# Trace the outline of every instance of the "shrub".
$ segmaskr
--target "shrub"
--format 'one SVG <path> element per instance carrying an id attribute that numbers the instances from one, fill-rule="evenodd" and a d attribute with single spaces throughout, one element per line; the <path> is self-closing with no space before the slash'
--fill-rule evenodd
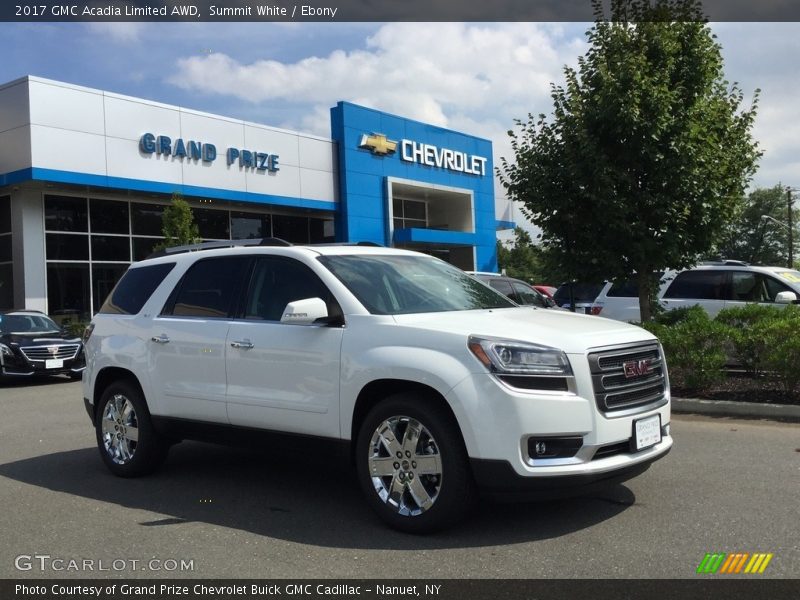
<path id="1" fill-rule="evenodd" d="M 745 306 L 721 310 L 715 320 L 729 327 L 732 346 L 731 354 L 744 368 L 751 375 L 759 375 L 764 369 L 765 352 L 769 349 L 765 337 L 765 327 L 770 323 L 776 320 L 785 318 L 790 313 L 775 307 L 756 304 L 749 304 Z"/>
<path id="2" fill-rule="evenodd" d="M 662 323 L 647 324 L 646 328 L 659 338 L 663 345 L 671 381 L 675 386 L 698 392 L 706 390 L 723 379 L 725 375 L 722 370 L 726 361 L 725 344 L 729 337 L 728 328 L 722 324 L 711 320 L 703 309 L 698 307 L 685 308 L 669 312 L 681 312 L 676 323 L 668 326 Z"/>
<path id="3" fill-rule="evenodd" d="M 693 318 L 702 319 L 703 315 L 708 318 L 705 310 L 700 305 L 692 305 L 694 306 L 683 307 L 672 310 L 661 312 L 654 317 L 654 322 L 667 326 L 671 326 Z"/>
<path id="4" fill-rule="evenodd" d="M 782 317 L 765 323 L 762 328 L 764 341 L 763 364 L 765 369 L 773 372 L 775 376 L 787 393 L 794 394 L 800 389 L 800 310 L 788 310 Z"/>

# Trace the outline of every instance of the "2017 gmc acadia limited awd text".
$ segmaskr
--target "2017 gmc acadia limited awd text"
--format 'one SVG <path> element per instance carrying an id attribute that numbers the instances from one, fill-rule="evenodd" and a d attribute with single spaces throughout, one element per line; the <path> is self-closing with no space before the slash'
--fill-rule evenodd
<path id="1" fill-rule="evenodd" d="M 258 245 L 230 242 L 232 247 L 173 252 L 132 264 L 85 332 L 87 365 L 83 380 L 84 399 L 103 461 L 114 474 L 128 478 L 152 472 L 163 461 L 170 445 L 182 439 L 249 439 L 256 433 L 310 444 L 325 440 L 349 452 L 368 503 L 391 527 L 421 533 L 448 526 L 466 514 L 479 490 L 504 495 L 536 496 L 570 494 L 634 477 L 670 450 L 670 393 L 666 366 L 659 341 L 643 329 L 623 323 L 568 313 L 517 306 L 487 286 L 437 258 L 405 250 L 360 246 L 290 246 L 268 239 Z"/>

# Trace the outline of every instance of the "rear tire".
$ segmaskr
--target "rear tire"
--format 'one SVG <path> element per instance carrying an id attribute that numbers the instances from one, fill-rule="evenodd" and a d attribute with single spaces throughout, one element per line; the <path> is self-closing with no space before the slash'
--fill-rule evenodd
<path id="1" fill-rule="evenodd" d="M 102 395 L 97 409 L 96 428 L 96 437 L 99 451 L 104 462 L 111 472 L 120 477 L 136 477 L 148 474 L 156 470 L 165 460 L 169 446 L 154 429 L 148 408 L 143 395 L 138 386 L 129 381 L 124 380 L 114 382 L 106 388 Z"/>
<path id="2" fill-rule="evenodd" d="M 472 507 L 476 496 L 475 487 L 465 447 L 457 425 L 451 414 L 428 397 L 416 394 L 400 393 L 383 400 L 370 410 L 359 431 L 355 448 L 358 479 L 369 504 L 382 520 L 395 529 L 411 533 L 428 533 L 449 527 L 465 517 Z"/>

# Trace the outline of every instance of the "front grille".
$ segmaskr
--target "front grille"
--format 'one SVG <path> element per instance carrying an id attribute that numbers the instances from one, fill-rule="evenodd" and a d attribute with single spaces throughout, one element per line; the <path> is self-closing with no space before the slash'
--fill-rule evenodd
<path id="1" fill-rule="evenodd" d="M 44 346 L 36 346 L 20 347 L 22 353 L 28 360 L 35 361 L 42 361 L 52 359 L 60 359 L 67 360 L 75 358 L 80 348 L 80 344 L 55 344 Z M 51 352 L 50 348 L 56 348 L 56 352 Z"/>
<path id="2" fill-rule="evenodd" d="M 664 363 L 660 348 L 656 342 L 629 346 L 612 347 L 593 352 L 588 356 L 596 403 L 602 412 L 610 412 L 634 409 L 641 407 L 665 403 L 666 383 Z"/>

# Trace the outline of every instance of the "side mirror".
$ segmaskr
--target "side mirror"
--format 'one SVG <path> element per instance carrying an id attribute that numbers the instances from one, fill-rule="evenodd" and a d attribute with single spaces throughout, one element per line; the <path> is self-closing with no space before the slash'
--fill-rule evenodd
<path id="1" fill-rule="evenodd" d="M 780 304 L 789 304 L 796 303 L 798 299 L 796 293 L 789 291 L 784 291 L 778 293 L 775 298 L 775 303 Z"/>
<path id="2" fill-rule="evenodd" d="M 319 319 L 324 319 L 328 317 L 328 312 L 326 304 L 321 298 L 315 297 L 294 301 L 287 304 L 283 312 L 280 322 L 284 324 L 301 325 L 312 325 Z"/>

